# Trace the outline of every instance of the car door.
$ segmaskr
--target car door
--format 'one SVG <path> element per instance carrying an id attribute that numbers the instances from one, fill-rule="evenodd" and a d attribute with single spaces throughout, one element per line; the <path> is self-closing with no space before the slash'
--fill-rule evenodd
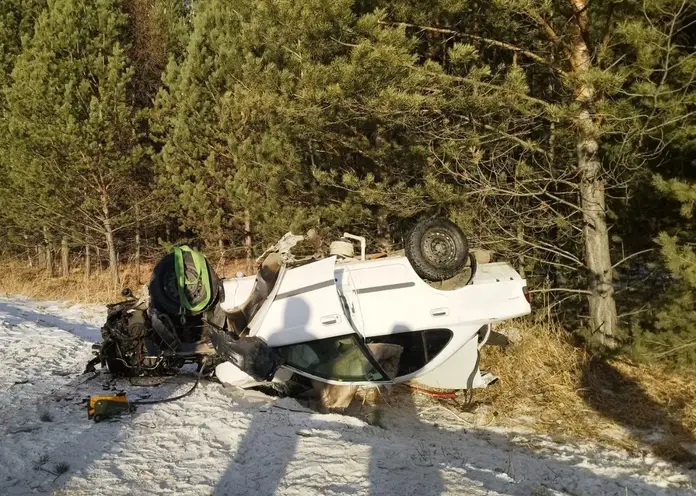
<path id="1" fill-rule="evenodd" d="M 365 338 L 434 328 L 448 328 L 457 323 L 459 313 L 457 307 L 452 305 L 446 292 L 435 290 L 419 279 L 404 257 L 396 257 L 391 259 L 347 266 L 345 270 L 350 272 L 350 280 L 358 302 L 357 308 L 360 314 L 355 320 L 362 323 L 361 333 Z"/>
<path id="2" fill-rule="evenodd" d="M 271 346 L 280 348 L 286 367 L 304 376 L 324 382 L 340 384 L 387 383 L 391 381 L 381 368 L 356 332 L 339 297 L 335 274 L 335 256 L 284 271 L 270 296 L 251 324 L 250 335 L 262 338 Z"/>
<path id="3" fill-rule="evenodd" d="M 280 346 L 352 334 L 354 330 L 345 314 L 337 291 L 334 274 L 335 256 L 284 271 L 263 307 L 252 321 L 250 335 L 260 337 L 271 346 Z"/>
<path id="4" fill-rule="evenodd" d="M 360 303 L 349 268 L 346 266 L 337 265 L 335 272 L 335 279 L 340 299 L 345 313 L 348 317 L 353 328 L 359 335 L 364 336 L 364 324 L 360 307 Z"/>

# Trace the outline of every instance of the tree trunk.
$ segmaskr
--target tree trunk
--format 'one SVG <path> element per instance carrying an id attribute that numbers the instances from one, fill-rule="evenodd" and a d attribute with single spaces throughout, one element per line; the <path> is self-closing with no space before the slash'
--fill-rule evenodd
<path id="1" fill-rule="evenodd" d="M 252 244 L 251 225 L 251 221 L 249 209 L 245 209 L 244 214 L 245 244 L 246 263 L 247 269 L 247 274 L 253 273 L 252 252 Z"/>
<path id="2" fill-rule="evenodd" d="M 392 249 L 392 234 L 390 231 L 390 227 L 387 218 L 385 214 L 382 213 L 378 215 L 376 224 L 377 240 L 377 247 L 379 251 L 387 253 L 391 253 Z"/>
<path id="3" fill-rule="evenodd" d="M 224 231 L 222 227 L 221 222 L 218 226 L 218 258 L 219 256 L 218 265 L 221 266 L 224 264 L 225 255 L 224 236 Z"/>
<path id="4" fill-rule="evenodd" d="M 89 279 L 91 275 L 91 269 L 90 250 L 89 241 L 88 243 L 89 233 L 86 227 L 85 232 L 85 262 L 84 260 L 85 265 L 84 269 L 85 279 Z"/>
<path id="5" fill-rule="evenodd" d="M 135 241 L 135 259 L 136 281 L 139 286 L 141 281 L 140 276 L 140 253 L 141 249 L 139 212 L 138 204 L 136 202 L 135 207 L 135 220 L 136 224 Z"/>
<path id="6" fill-rule="evenodd" d="M 525 260 L 522 249 L 524 245 L 525 238 L 524 233 L 524 227 L 522 221 L 518 219 L 517 224 L 517 237 L 519 249 L 520 250 L 517 259 L 518 272 L 522 278 L 525 278 Z"/>
<path id="7" fill-rule="evenodd" d="M 614 296 L 613 279 L 608 230 L 606 221 L 604 184 L 599 176 L 601 165 L 596 157 L 598 142 L 594 139 L 585 136 L 578 141 L 578 167 L 581 174 L 580 193 L 585 225 L 583 230 L 586 260 L 585 260 L 589 273 L 589 289 L 591 293 L 589 297 L 590 321 L 591 330 L 602 345 L 614 346 L 617 333 L 617 314 Z"/>
<path id="8" fill-rule="evenodd" d="M 594 103 L 595 91 L 589 83 L 581 83 L 576 90 L 576 99 L 582 106 L 577 119 L 579 131 L 577 144 L 580 202 L 584 219 L 583 235 L 585 251 L 585 261 L 589 274 L 588 288 L 590 292 L 589 299 L 590 323 L 592 334 L 599 343 L 611 347 L 616 346 L 617 327 L 618 323 L 614 292 L 608 228 L 606 218 L 605 192 L 601 164 L 599 160 L 599 130 L 591 111 Z M 589 39 L 588 32 L 589 19 L 587 12 L 587 0 L 569 0 L 576 14 L 570 24 L 571 36 L 571 68 L 582 82 L 592 63 L 590 50 L 585 41 Z"/>
<path id="9" fill-rule="evenodd" d="M 28 246 L 30 246 L 28 242 L 28 235 L 24 234 L 23 237 L 25 241 L 26 247 L 27 245 L 26 252 L 28 267 L 33 267 L 32 252 L 33 250 Z"/>
<path id="10" fill-rule="evenodd" d="M 45 252 L 46 270 L 50 276 L 48 277 L 53 277 L 53 260 L 52 245 L 49 239 L 47 229 L 44 225 L 43 230 L 43 234 L 45 246 Z"/>
<path id="11" fill-rule="evenodd" d="M 70 269 L 69 264 L 69 248 L 67 236 L 63 236 L 61 240 L 61 258 L 62 272 L 62 276 L 65 277 L 69 276 Z"/>
<path id="12" fill-rule="evenodd" d="M 109 268 L 111 276 L 111 282 L 115 287 L 119 285 L 119 279 L 118 258 L 116 252 L 112 229 L 110 219 L 104 219 L 105 235 L 109 260 Z"/>
<path id="13" fill-rule="evenodd" d="M 44 248 L 43 245 L 39 244 L 36 248 L 37 256 L 37 264 L 39 268 L 45 266 L 44 252 Z"/>
<path id="14" fill-rule="evenodd" d="M 218 247 L 219 255 L 217 265 L 217 269 L 224 272 L 225 256 L 225 249 L 222 231 L 221 228 L 218 239 Z"/>
<path id="15" fill-rule="evenodd" d="M 111 281 L 114 286 L 115 287 L 119 285 L 119 279 L 118 258 L 116 252 L 112 229 L 110 219 L 104 219 L 105 235 L 109 260 L 109 268 L 111 276 Z"/>
<path id="16" fill-rule="evenodd" d="M 84 269 L 85 279 L 89 279 L 91 275 L 91 267 L 90 252 L 90 248 L 88 244 L 85 244 L 85 254 L 84 265 L 85 263 Z"/>
<path id="17" fill-rule="evenodd" d="M 111 281 L 114 287 L 119 286 L 120 282 L 119 276 L 118 259 L 115 246 L 111 221 L 109 214 L 108 201 L 106 194 L 102 194 L 101 200 L 102 202 L 102 211 L 104 215 L 102 220 L 105 231 L 104 231 L 109 259 L 109 267 L 111 275 Z"/>

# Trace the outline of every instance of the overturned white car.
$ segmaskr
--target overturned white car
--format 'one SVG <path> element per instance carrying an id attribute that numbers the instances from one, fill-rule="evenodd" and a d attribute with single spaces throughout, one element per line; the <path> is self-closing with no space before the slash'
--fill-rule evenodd
<path id="1" fill-rule="evenodd" d="M 418 224 L 407 236 L 405 254 L 371 259 L 365 255 L 365 239 L 345 234 L 343 240 L 331 244 L 331 257 L 299 262 L 291 254 L 292 247 L 304 238 L 288 234 L 261 257 L 257 276 L 219 280 L 200 254 L 183 246 L 163 259 L 156 267 L 148 289 L 142 297 L 110 306 L 109 318 L 102 330 L 103 340 L 90 367 L 100 362 L 116 375 L 139 375 L 171 373 L 187 362 L 198 362 L 201 372 L 214 373 L 223 382 L 249 387 L 268 381 L 288 381 L 294 376 L 335 385 L 375 385 L 411 381 L 440 389 L 464 389 L 484 387 L 496 378 L 479 370 L 479 353 L 493 334 L 490 324 L 531 313 L 524 279 L 507 263 L 477 264 L 461 231 L 451 221 L 430 219 Z M 349 237 L 361 242 L 360 256 L 353 256 Z"/>

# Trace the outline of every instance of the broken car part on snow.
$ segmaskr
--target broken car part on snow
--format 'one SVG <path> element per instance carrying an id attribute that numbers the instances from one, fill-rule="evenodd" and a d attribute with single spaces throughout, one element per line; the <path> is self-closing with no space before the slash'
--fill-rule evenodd
<path id="1" fill-rule="evenodd" d="M 326 389 L 331 385 L 352 387 L 407 382 L 438 389 L 465 389 L 485 387 L 497 378 L 479 370 L 479 355 L 482 345 L 500 343 L 502 336 L 491 330 L 491 324 L 531 313 L 524 279 L 507 263 L 477 263 L 461 230 L 447 219 L 429 219 L 419 222 L 405 238 L 405 255 L 367 257 L 364 238 L 346 233 L 342 240 L 332 243 L 329 258 L 297 260 L 290 251 L 305 237 L 289 233 L 260 257 L 257 276 L 220 280 L 202 255 L 187 247 L 178 247 L 155 266 L 150 283 L 137 300 L 128 290 L 129 300 L 110 305 L 107 320 L 102 329 L 103 343 L 95 346 L 96 356 L 87 369 L 99 363 L 113 374 L 123 376 L 163 375 L 175 373 L 187 363 L 196 363 L 201 374 L 215 374 L 221 382 L 243 387 L 254 387 L 269 382 L 286 382 L 297 378 L 310 381 L 321 395 L 337 395 Z M 360 255 L 356 258 L 351 240 L 360 241 Z"/>

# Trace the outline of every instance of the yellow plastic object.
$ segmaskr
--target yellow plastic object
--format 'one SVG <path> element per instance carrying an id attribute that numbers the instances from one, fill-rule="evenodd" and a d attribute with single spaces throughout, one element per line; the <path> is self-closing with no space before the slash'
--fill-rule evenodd
<path id="1" fill-rule="evenodd" d="M 113 396 L 95 396 L 91 397 L 88 406 L 88 418 L 98 422 L 106 418 L 118 415 L 124 412 L 128 412 L 133 411 L 133 408 L 127 400 L 126 395 L 117 395 Z"/>

